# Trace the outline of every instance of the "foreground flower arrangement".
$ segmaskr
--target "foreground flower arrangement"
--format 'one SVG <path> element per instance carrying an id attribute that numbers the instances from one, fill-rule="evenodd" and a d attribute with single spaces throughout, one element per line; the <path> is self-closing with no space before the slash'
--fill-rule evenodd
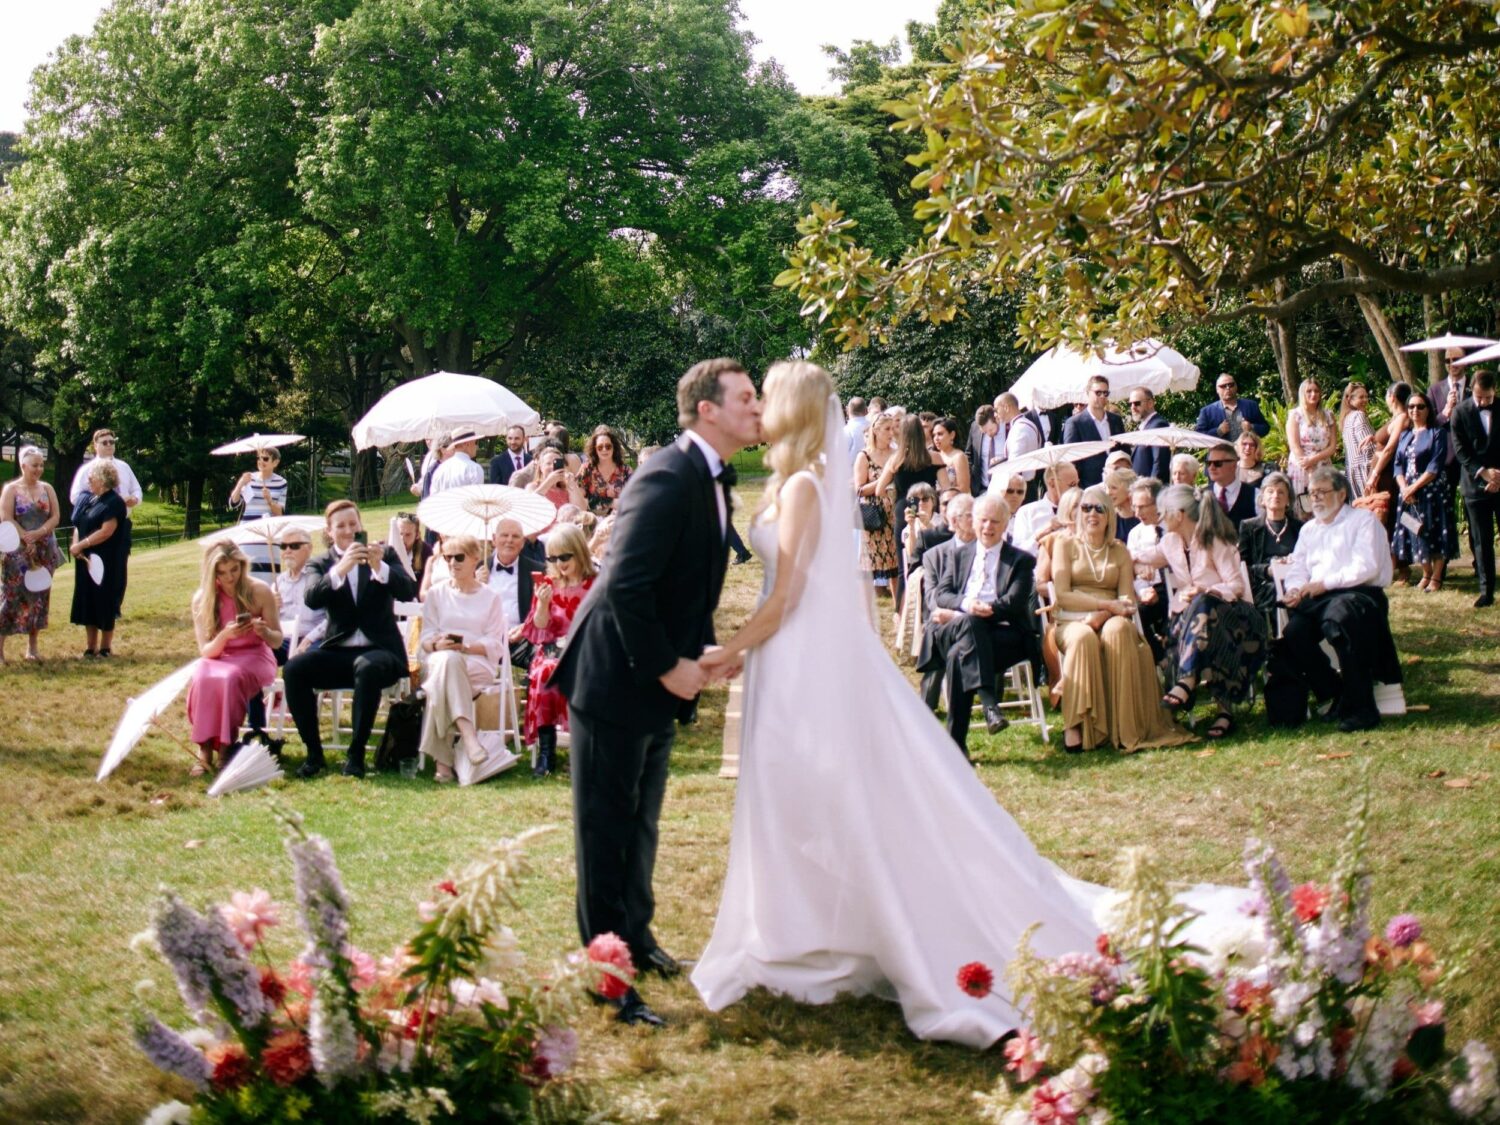
<path id="1" fill-rule="evenodd" d="M 504 916 L 517 906 L 514 889 L 529 869 L 526 846 L 549 829 L 534 829 L 498 843 L 434 889 L 433 899 L 420 905 L 421 926 L 406 944 L 379 960 L 350 944 L 347 895 L 327 839 L 306 833 L 296 814 L 280 813 L 294 872 L 298 914 L 308 939 L 302 954 L 281 972 L 272 965 L 261 940 L 281 919 L 281 909 L 265 891 L 236 892 L 228 903 L 199 913 L 170 891 L 163 892 L 146 935 L 173 971 L 182 999 L 199 1026 L 183 1034 L 144 1012 L 136 1019 L 135 1040 L 156 1067 L 186 1079 L 198 1090 L 193 1107 L 169 1103 L 148 1121 L 497 1121 L 529 1119 L 537 1090 L 568 1072 L 577 1054 L 577 1036 L 567 1025 L 586 986 L 617 991 L 634 971 L 610 934 L 599 951 L 579 952 L 532 973 Z"/>
<path id="2" fill-rule="evenodd" d="M 1007 974 L 1016 1001 L 1032 1021 L 1004 1045 L 1005 1075 L 991 1092 L 975 1094 L 985 1119 L 1002 1124 L 1102 1125 L 1106 1122 L 1473 1121 L 1500 1121 L 1496 1058 L 1486 1045 L 1472 1040 L 1456 1053 L 1446 1044 L 1441 969 L 1414 915 L 1398 915 L 1377 935 L 1369 924 L 1371 881 L 1365 861 L 1368 800 L 1360 799 L 1329 883 L 1294 886 L 1273 850 L 1252 838 L 1244 860 L 1253 895 L 1240 927 L 1221 927 L 1198 947 L 1184 937 L 1194 915 L 1174 899 L 1154 858 L 1139 850 L 1124 853 L 1121 872 L 1122 902 L 1095 950 L 1044 960 L 1032 953 L 1025 938 Z M 957 987 L 976 997 L 989 994 L 994 974 L 975 961 L 958 970 Z"/>

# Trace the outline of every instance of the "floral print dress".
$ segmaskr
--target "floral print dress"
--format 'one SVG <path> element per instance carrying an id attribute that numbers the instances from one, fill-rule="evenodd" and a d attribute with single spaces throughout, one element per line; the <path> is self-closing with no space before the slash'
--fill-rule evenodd
<path id="1" fill-rule="evenodd" d="M 553 589 L 548 620 L 542 625 L 536 624 L 537 602 L 534 593 L 532 606 L 522 627 L 523 636 L 534 644 L 534 654 L 527 675 L 528 688 L 523 727 L 524 740 L 528 744 L 535 743 L 539 728 L 553 726 L 568 729 L 567 702 L 562 693 L 548 683 L 560 657 L 560 642 L 565 638 L 577 611 L 594 580 L 590 578 L 580 585 Z"/>
<path id="2" fill-rule="evenodd" d="M 50 588 L 34 591 L 27 588 L 25 582 L 28 572 L 39 569 L 51 574 L 63 560 L 54 535 L 49 536 L 33 544 L 23 544 L 16 551 L 0 556 L 0 635 L 26 634 L 47 629 L 50 603 Z M 50 500 L 45 492 L 34 501 L 20 492 L 15 493 L 15 521 L 23 531 L 36 531 L 52 517 Z"/>

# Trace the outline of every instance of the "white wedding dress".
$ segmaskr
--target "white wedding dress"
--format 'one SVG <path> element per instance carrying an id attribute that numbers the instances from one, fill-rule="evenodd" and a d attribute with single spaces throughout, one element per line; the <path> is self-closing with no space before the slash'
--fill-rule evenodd
<path id="1" fill-rule="evenodd" d="M 814 1004 L 844 993 L 877 995 L 898 1001 L 914 1035 L 984 1048 L 1025 1021 L 1007 997 L 1002 975 L 1026 928 L 1041 922 L 1031 944 L 1043 956 L 1093 951 L 1108 889 L 1072 878 L 1039 854 L 1017 823 L 1000 807 L 887 653 L 865 613 L 855 554 L 851 507 L 835 456 L 820 487 L 823 530 L 806 569 L 806 587 L 776 633 L 748 655 L 739 771 L 726 880 L 712 936 L 690 978 L 710 1010 L 722 1010 L 757 985 Z M 983 1000 L 967 996 L 955 982 L 959 966 L 978 959 L 996 970 L 997 988 Z M 749 543 L 765 563 L 764 597 L 775 583 L 778 548 L 775 522 L 754 524 Z M 1193 897 L 1222 916 L 1244 893 L 1205 887 Z M 836 427 L 840 416 L 833 401 L 829 425 Z"/>

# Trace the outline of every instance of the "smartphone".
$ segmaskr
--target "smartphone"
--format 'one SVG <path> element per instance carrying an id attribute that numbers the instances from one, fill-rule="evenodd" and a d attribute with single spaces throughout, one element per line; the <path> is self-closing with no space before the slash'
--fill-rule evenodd
<path id="1" fill-rule="evenodd" d="M 549 576 L 542 572 L 533 572 L 532 576 L 534 585 L 541 586 L 539 585 L 551 586 L 552 582 Z"/>
<path id="2" fill-rule="evenodd" d="M 368 542 L 368 533 L 362 529 L 355 533 L 354 541 L 364 547 Z"/>
<path id="3" fill-rule="evenodd" d="M 460 634 L 455 634 L 451 633 L 447 635 L 447 640 L 453 644 L 462 645 L 463 643 L 463 636 Z"/>
<path id="4" fill-rule="evenodd" d="M 247 612 L 239 612 L 236 617 L 236 625 L 242 626 L 248 624 L 252 619 L 251 613 Z"/>

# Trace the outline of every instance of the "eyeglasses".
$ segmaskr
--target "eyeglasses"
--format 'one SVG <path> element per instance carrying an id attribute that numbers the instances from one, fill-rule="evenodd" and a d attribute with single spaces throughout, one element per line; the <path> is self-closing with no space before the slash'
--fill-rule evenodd
<path id="1" fill-rule="evenodd" d="M 1130 400 L 1129 404 L 1132 408 L 1141 407 L 1143 408 L 1146 404 L 1143 400 Z"/>
<path id="2" fill-rule="evenodd" d="M 570 552 L 555 555 L 549 554 L 544 557 L 548 563 L 559 564 L 571 561 L 574 557 L 574 553 Z"/>
<path id="3" fill-rule="evenodd" d="M 1108 388 L 1095 388 L 1090 393 L 1094 396 L 1106 396 L 1110 393 Z"/>
<path id="4" fill-rule="evenodd" d="M 1335 490 L 1331 488 L 1318 489 L 1314 488 L 1308 490 L 1308 495 L 1315 499 L 1325 499 L 1330 498 L 1335 495 Z"/>
<path id="5" fill-rule="evenodd" d="M 310 541 L 303 541 L 301 542 L 284 542 L 276 544 L 280 550 L 298 550 L 310 546 Z"/>
<path id="6" fill-rule="evenodd" d="M 1206 461 L 1206 465 L 1210 467 L 1219 467 L 1236 465 L 1238 461 L 1230 459 L 1218 459 L 1216 460 L 1210 460 Z"/>
<path id="7" fill-rule="evenodd" d="M 460 552 L 458 553 L 445 553 L 443 558 L 450 563 L 459 562 L 464 561 L 467 557 L 465 553 Z"/>
<path id="8" fill-rule="evenodd" d="M 1008 488 L 1004 491 L 1006 495 L 1024 495 L 1026 490 L 1025 488 Z"/>
<path id="9" fill-rule="evenodd" d="M 1408 405 L 1408 411 L 1419 410 L 1425 411 L 1429 409 L 1428 404 L 1421 402 L 1410 402 Z"/>
<path id="10" fill-rule="evenodd" d="M 1232 389 L 1236 388 L 1237 384 L 1233 382 L 1223 382 L 1218 384 L 1217 385 L 1217 389 L 1221 390 L 1226 389 Z"/>
<path id="11" fill-rule="evenodd" d="M 111 438 L 103 438 L 95 440 L 95 446 L 101 445 L 115 445 L 116 443 L 115 439 Z"/>
<path id="12" fill-rule="evenodd" d="M 1106 509 L 1103 505 L 1095 503 L 1084 503 L 1079 506 L 1081 512 L 1093 514 L 1105 514 Z"/>

